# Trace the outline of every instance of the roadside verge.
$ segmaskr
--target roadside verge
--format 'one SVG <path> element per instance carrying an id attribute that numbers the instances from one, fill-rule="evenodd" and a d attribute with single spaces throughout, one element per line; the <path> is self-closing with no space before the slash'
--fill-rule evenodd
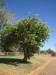
<path id="1" fill-rule="evenodd" d="M 47 67 L 47 66 L 53 59 L 51 56 L 46 62 L 46 63 L 37 68 L 33 70 L 28 74 L 26 75 L 38 75 L 41 71 Z"/>

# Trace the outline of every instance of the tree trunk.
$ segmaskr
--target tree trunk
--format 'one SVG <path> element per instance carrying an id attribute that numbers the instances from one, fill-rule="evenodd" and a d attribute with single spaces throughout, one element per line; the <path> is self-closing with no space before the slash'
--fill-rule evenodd
<path id="1" fill-rule="evenodd" d="M 27 62 L 27 49 L 25 47 L 24 52 L 24 62 Z"/>

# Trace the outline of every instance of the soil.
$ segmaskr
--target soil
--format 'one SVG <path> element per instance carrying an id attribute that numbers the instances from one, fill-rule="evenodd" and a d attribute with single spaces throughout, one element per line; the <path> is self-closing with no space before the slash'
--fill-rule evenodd
<path id="1" fill-rule="evenodd" d="M 47 67 L 41 71 L 38 75 L 56 75 L 56 59 L 55 59 L 50 63 L 49 63 Z"/>

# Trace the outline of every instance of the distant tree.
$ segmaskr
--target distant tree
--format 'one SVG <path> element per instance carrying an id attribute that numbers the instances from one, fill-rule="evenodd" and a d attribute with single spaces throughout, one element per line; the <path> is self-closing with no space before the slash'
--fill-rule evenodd
<path id="1" fill-rule="evenodd" d="M 10 46 L 15 43 L 22 48 L 22 50 L 24 53 L 24 61 L 26 62 L 29 57 L 30 59 L 30 55 L 31 56 L 38 51 L 40 47 L 42 47 L 44 41 L 45 43 L 45 41 L 48 37 L 49 33 L 48 26 L 45 24 L 41 22 L 35 17 L 29 17 L 31 18 L 27 18 L 19 21 L 17 24 L 11 26 L 13 27 L 11 29 L 9 26 L 5 28 L 2 32 L 2 36 L 0 37 L 2 37 L 1 42 L 2 40 L 1 44 L 2 42 L 2 48 L 3 46 L 4 50 L 10 50 L 8 49 L 9 47 Z"/>
<path id="2" fill-rule="evenodd" d="M 41 55 L 43 53 L 44 54 L 48 53 L 44 50 L 42 50 L 40 51 Z"/>
<path id="3" fill-rule="evenodd" d="M 52 54 L 50 55 L 55 56 L 56 54 L 54 51 L 54 49 L 53 51 L 50 47 L 46 52 L 49 54 Z"/>
<path id="4" fill-rule="evenodd" d="M 5 10 L 5 6 L 4 6 L 6 2 L 6 0 L 0 0 L 0 30 L 8 23 L 12 20 L 12 14 L 9 12 Z"/>
<path id="5" fill-rule="evenodd" d="M 3 9 L 4 11 L 4 5 L 5 1 L 4 0 L 0 0 L 0 30 L 2 27 L 3 24 L 4 26 L 4 14 Z"/>
<path id="6" fill-rule="evenodd" d="M 50 55 L 53 51 L 50 47 L 47 51 L 47 53 L 50 53 Z"/>

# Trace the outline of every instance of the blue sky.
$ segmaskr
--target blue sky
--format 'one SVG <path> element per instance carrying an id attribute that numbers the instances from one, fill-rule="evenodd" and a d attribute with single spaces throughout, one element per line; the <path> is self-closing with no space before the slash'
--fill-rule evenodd
<path id="1" fill-rule="evenodd" d="M 47 23 L 51 31 L 48 41 L 45 43 L 43 49 L 46 49 L 51 48 L 55 50 L 56 48 L 56 0 L 7 0 L 5 7 L 6 9 L 7 10 L 14 14 L 15 18 L 14 19 L 15 22 L 18 18 L 19 19 L 23 17 L 26 17 L 30 11 L 34 16 L 34 14 L 37 15 L 38 15 L 38 16 L 42 21 Z"/>

